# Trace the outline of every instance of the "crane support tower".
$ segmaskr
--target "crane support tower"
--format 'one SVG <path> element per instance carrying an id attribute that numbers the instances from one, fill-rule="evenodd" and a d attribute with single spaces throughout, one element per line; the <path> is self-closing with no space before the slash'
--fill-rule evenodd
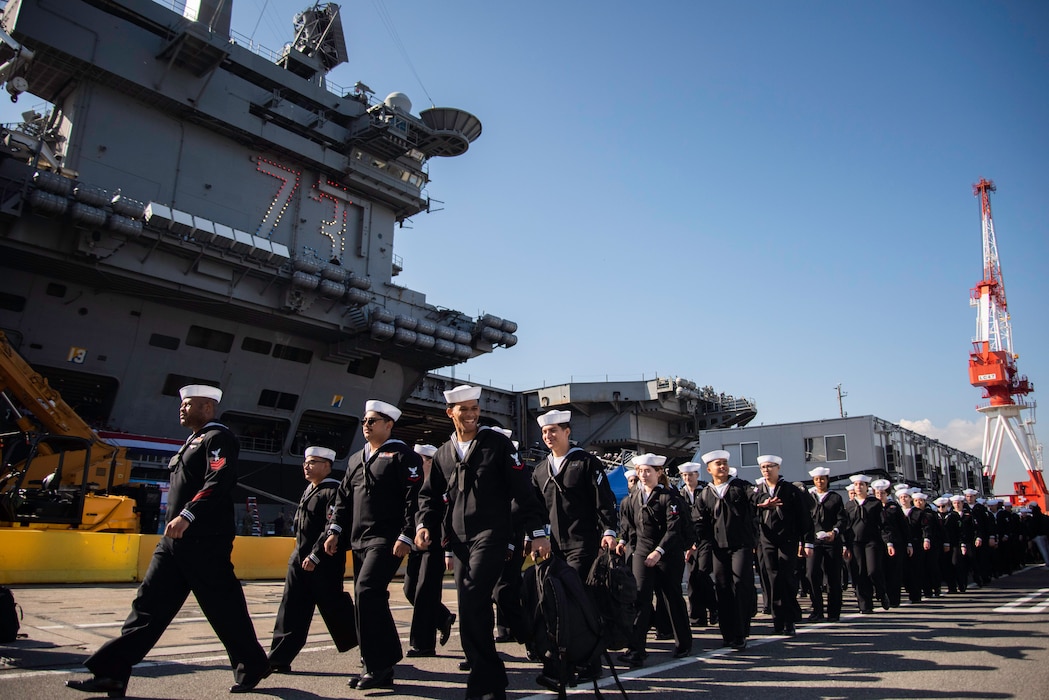
<path id="1" fill-rule="evenodd" d="M 1025 400 L 1034 389 L 1027 377 L 1019 374 L 1013 349 L 1010 319 L 991 211 L 990 194 L 997 189 L 992 181 L 981 179 L 973 188 L 974 195 L 980 199 L 982 227 L 983 277 L 971 291 L 970 305 L 977 308 L 976 334 L 969 362 L 970 384 L 983 390 L 983 398 L 989 402 L 976 408 L 985 418 L 982 458 L 985 474 L 993 485 L 1006 437 L 1015 449 L 1029 476 L 1028 481 L 1015 483 L 1015 495 L 1010 496 L 1014 503 L 1038 502 L 1042 508 L 1046 508 L 1046 489 L 1042 472 L 1041 448 L 1034 435 L 1035 402 Z"/>

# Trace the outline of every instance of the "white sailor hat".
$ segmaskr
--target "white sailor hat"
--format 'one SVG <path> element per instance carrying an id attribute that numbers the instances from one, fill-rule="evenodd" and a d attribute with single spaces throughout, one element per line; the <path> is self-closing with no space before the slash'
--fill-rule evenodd
<path id="1" fill-rule="evenodd" d="M 696 473 L 700 472 L 704 465 L 696 462 L 688 462 L 679 466 L 678 469 L 679 473 L 683 474 L 688 473 Z"/>
<path id="2" fill-rule="evenodd" d="M 559 425 L 565 423 L 569 423 L 571 419 L 571 411 L 552 410 L 537 417 L 537 422 L 540 427 L 544 427 L 550 425 Z"/>
<path id="3" fill-rule="evenodd" d="M 512 430 L 507 428 L 503 428 L 492 426 L 492 429 L 500 433 L 509 439 L 512 435 Z"/>
<path id="4" fill-rule="evenodd" d="M 1024 506 L 1020 508 L 1019 507 L 1018 512 L 1023 515 L 1030 515 L 1032 512 L 1031 508 L 1027 507 L 1028 506 Z"/>
<path id="5" fill-rule="evenodd" d="M 849 477 L 850 481 L 854 484 L 862 482 L 870 484 L 871 480 L 871 477 L 867 475 L 863 474 L 854 474 Z"/>
<path id="6" fill-rule="evenodd" d="M 334 462 L 336 458 L 336 452 L 331 449 L 319 446 L 311 446 L 306 448 L 303 458 L 316 457 Z"/>
<path id="7" fill-rule="evenodd" d="M 413 450 L 418 454 L 425 457 L 431 457 L 437 452 L 437 447 L 429 444 L 415 444 Z"/>
<path id="8" fill-rule="evenodd" d="M 395 422 L 400 418 L 402 411 L 393 405 L 379 400 L 370 400 L 366 402 L 365 409 L 366 412 L 373 411 L 387 416 Z"/>
<path id="9" fill-rule="evenodd" d="M 823 476 L 830 476 L 830 469 L 826 467 L 816 467 L 811 470 L 807 473 L 812 477 Z"/>
<path id="10" fill-rule="evenodd" d="M 976 489 L 967 488 L 962 491 L 963 496 L 974 496 L 979 495 L 979 493 Z"/>
<path id="11" fill-rule="evenodd" d="M 624 471 L 624 478 L 628 479 L 632 478 L 636 478 L 636 470 L 632 469 L 629 469 Z"/>
<path id="12" fill-rule="evenodd" d="M 189 385 L 182 387 L 179 391 L 180 397 L 183 401 L 187 398 L 204 398 L 212 400 L 217 403 L 221 401 L 222 395 L 221 389 L 208 385 L 201 385 Z"/>
<path id="13" fill-rule="evenodd" d="M 766 463 L 773 463 L 777 465 L 782 465 L 782 458 L 776 455 L 768 454 L 766 455 L 762 455 L 757 458 L 758 466 Z"/>
<path id="14" fill-rule="evenodd" d="M 982 498 L 983 497 L 979 497 L 975 500 L 979 504 L 986 504 L 986 499 Z"/>
<path id="15" fill-rule="evenodd" d="M 965 499 L 964 495 L 956 495 L 949 496 L 949 500 L 952 502 L 961 502 L 965 500 Z"/>
<path id="16" fill-rule="evenodd" d="M 666 461 L 666 456 L 656 455 L 652 453 L 643 453 L 645 454 L 637 455 L 631 459 L 631 464 L 636 467 L 639 466 L 647 466 L 659 468 L 662 468 Z"/>
<path id="17" fill-rule="evenodd" d="M 1001 500 L 997 498 L 988 498 L 990 499 L 986 499 L 985 504 L 988 505 L 997 505 L 1001 503 Z"/>
<path id="18" fill-rule="evenodd" d="M 897 492 L 905 490 L 909 490 L 911 488 L 908 484 L 904 483 L 898 483 L 893 486 L 893 491 Z"/>
<path id="19" fill-rule="evenodd" d="M 446 402 L 450 405 L 472 400 L 479 400 L 482 388 L 468 385 L 461 385 L 443 392 Z"/>
<path id="20" fill-rule="evenodd" d="M 910 493 L 912 499 L 917 500 L 928 500 L 928 496 L 924 493 L 919 490 L 912 489 Z"/>
<path id="21" fill-rule="evenodd" d="M 730 459 L 730 453 L 724 450 L 713 450 L 702 455 L 701 459 L 704 464 L 720 459 L 726 460 Z"/>
<path id="22" fill-rule="evenodd" d="M 933 501 L 933 505 L 939 506 L 948 505 L 950 501 L 949 497 L 941 496 Z"/>
<path id="23" fill-rule="evenodd" d="M 846 487 L 846 491 L 849 492 L 855 492 L 856 490 L 856 482 L 850 482 Z"/>
<path id="24" fill-rule="evenodd" d="M 885 479 L 877 479 L 870 483 L 871 488 L 878 490 L 887 490 L 891 487 L 891 482 Z"/>
<path id="25" fill-rule="evenodd" d="M 736 468 L 734 467 L 730 467 L 729 470 L 729 475 L 732 477 L 736 477 L 738 472 Z"/>

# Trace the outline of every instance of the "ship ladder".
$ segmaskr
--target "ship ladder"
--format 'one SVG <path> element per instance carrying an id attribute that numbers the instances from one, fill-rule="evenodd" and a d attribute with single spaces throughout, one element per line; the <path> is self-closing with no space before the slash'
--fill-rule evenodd
<path id="1" fill-rule="evenodd" d="M 247 509 L 251 518 L 252 526 L 251 536 L 262 536 L 262 532 L 261 523 L 258 510 L 257 499 L 254 495 L 247 497 Z"/>

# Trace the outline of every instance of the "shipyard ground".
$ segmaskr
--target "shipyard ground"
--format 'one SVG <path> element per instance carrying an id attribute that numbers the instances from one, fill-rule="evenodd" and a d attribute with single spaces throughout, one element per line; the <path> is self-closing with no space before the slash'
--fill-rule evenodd
<path id="1" fill-rule="evenodd" d="M 713 628 L 696 629 L 693 657 L 672 660 L 672 642 L 650 641 L 648 666 L 621 674 L 629 698 L 839 698 L 880 700 L 890 698 L 1049 698 L 1049 571 L 1039 566 L 994 581 L 989 587 L 869 615 L 857 615 L 850 591 L 846 593 L 846 610 L 839 624 L 800 625 L 794 638 L 773 635 L 769 616 L 755 617 L 750 646 L 742 653 L 717 648 L 721 638 Z M 14 586 L 14 594 L 24 613 L 22 630 L 28 637 L 0 647 L 0 699 L 91 698 L 63 687 L 67 679 L 86 677 L 82 663 L 87 654 L 118 632 L 135 592 L 134 584 Z M 397 668 L 395 689 L 359 692 L 346 687 L 347 675 L 358 670 L 358 652 L 336 653 L 317 616 L 308 645 L 294 662 L 292 674 L 271 676 L 260 684 L 254 696 L 296 700 L 357 697 L 392 698 L 463 698 L 465 674 L 457 669 L 463 655 L 456 632 L 437 658 L 404 660 Z M 225 697 L 233 678 L 224 652 L 191 597 L 160 643 L 134 671 L 127 697 L 185 699 Z M 515 700 L 555 697 L 535 685 L 536 664 L 527 661 L 522 645 L 501 644 L 511 681 L 507 696 Z M 245 582 L 244 588 L 259 638 L 267 645 L 282 589 L 280 582 Z M 391 601 L 405 647 L 411 613 L 397 582 L 391 589 Z M 600 684 L 605 698 L 620 695 L 608 676 Z M 455 597 L 450 578 L 446 584 L 445 602 L 454 610 Z M 592 697 L 592 686 L 572 692 Z"/>

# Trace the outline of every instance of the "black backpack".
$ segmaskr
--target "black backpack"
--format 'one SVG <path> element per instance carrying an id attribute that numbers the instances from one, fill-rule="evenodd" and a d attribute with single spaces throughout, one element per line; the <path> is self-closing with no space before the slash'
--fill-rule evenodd
<path id="1" fill-rule="evenodd" d="M 28 636 L 19 634 L 20 624 L 20 607 L 16 605 L 13 594 L 10 589 L 0 586 L 0 643 L 10 643 L 21 637 Z"/>
<path id="2" fill-rule="evenodd" d="M 609 650 L 617 650 L 627 647 L 634 624 L 634 606 L 637 595 L 637 584 L 632 572 L 625 559 L 610 549 L 602 549 L 591 568 L 586 583 L 593 595 L 603 624 L 605 648 Z"/>
<path id="3" fill-rule="evenodd" d="M 537 658 L 545 662 L 556 661 L 560 672 L 558 698 L 567 698 L 565 687 L 571 682 L 575 668 L 588 666 L 604 656 L 625 699 L 625 693 L 605 648 L 602 619 L 593 599 L 577 572 L 561 559 L 551 556 L 538 563 L 525 573 L 522 582 L 521 596 L 525 619 L 523 626 L 526 647 Z M 595 678 L 594 683 L 595 694 L 601 698 Z"/>

